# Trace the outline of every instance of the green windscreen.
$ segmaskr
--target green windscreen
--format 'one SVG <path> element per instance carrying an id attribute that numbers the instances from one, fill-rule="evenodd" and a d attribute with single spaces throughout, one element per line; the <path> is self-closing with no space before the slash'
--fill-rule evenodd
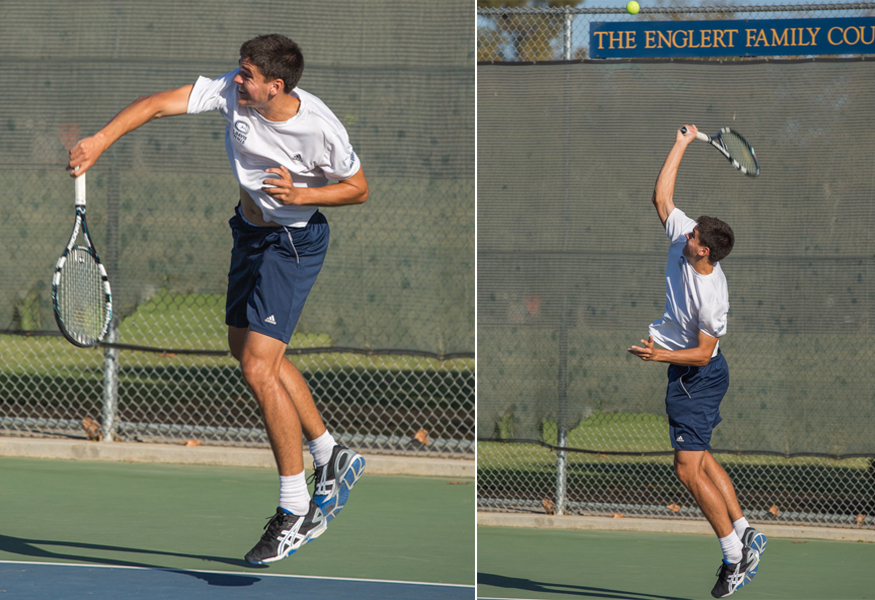
<path id="1" fill-rule="evenodd" d="M 720 408 L 724 420 L 714 432 L 713 448 L 734 451 L 844 455 L 875 454 L 875 380 L 871 339 L 875 314 L 875 153 L 869 132 L 875 101 L 875 72 L 870 61 L 815 61 L 740 62 L 586 62 L 555 64 L 481 64 L 478 68 L 478 439 L 551 440 L 545 432 L 572 428 L 592 415 L 623 413 L 665 415 L 666 364 L 644 363 L 625 351 L 647 336 L 648 324 L 662 315 L 665 303 L 665 263 L 669 244 L 651 202 L 653 185 L 680 126 L 691 123 L 713 136 L 723 127 L 735 129 L 753 145 L 763 170 L 758 178 L 743 177 L 711 146 L 698 141 L 688 148 L 679 172 L 673 203 L 693 219 L 706 214 L 729 222 L 736 235 L 735 249 L 721 264 L 728 281 L 731 306 L 727 333 L 719 343 L 730 368 L 730 388 Z"/>

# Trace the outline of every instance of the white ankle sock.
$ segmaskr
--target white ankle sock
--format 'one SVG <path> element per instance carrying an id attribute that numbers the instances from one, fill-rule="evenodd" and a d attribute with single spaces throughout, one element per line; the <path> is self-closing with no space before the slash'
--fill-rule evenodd
<path id="1" fill-rule="evenodd" d="M 741 518 L 734 522 L 732 524 L 736 534 L 741 539 L 745 531 L 750 525 L 745 517 L 741 517 Z"/>
<path id="2" fill-rule="evenodd" d="M 309 509 L 310 497 L 307 486 L 305 473 L 303 471 L 299 474 L 290 476 L 280 476 L 280 492 L 279 507 L 295 515 L 306 515 Z"/>
<path id="3" fill-rule="evenodd" d="M 316 466 L 319 467 L 323 466 L 329 462 L 334 447 L 336 442 L 331 434 L 327 430 L 322 435 L 308 443 L 310 452 L 313 457 Z"/>
<path id="4" fill-rule="evenodd" d="M 724 561 L 730 564 L 734 564 L 739 563 L 742 559 L 742 554 L 743 546 L 738 535 L 733 531 L 728 536 L 719 539 L 719 540 L 724 557 Z"/>

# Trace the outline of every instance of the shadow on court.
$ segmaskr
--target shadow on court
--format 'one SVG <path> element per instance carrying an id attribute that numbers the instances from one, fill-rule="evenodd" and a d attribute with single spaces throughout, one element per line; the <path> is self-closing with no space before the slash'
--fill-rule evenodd
<path id="1" fill-rule="evenodd" d="M 107 596 L 136 600 L 242 600 L 257 597 L 263 600 L 297 598 L 319 598 L 323 600 L 410 600 L 470 600 L 473 595 L 473 588 L 469 586 L 447 586 L 389 581 L 375 581 L 264 574 L 257 576 L 238 575 L 218 572 L 190 571 L 165 568 L 145 568 L 49 563 L 0 561 L 0 593 L 21 600 L 41 600 L 58 597 L 59 590 L 63 590 L 63 599 L 74 599 Z"/>
<path id="2" fill-rule="evenodd" d="M 234 559 L 226 557 L 188 554 L 144 549 L 77 542 L 64 542 L 53 540 L 22 539 L 0 534 L 0 551 L 12 553 L 20 557 L 44 561 L 60 562 L 71 561 L 114 566 L 150 568 L 156 566 L 150 563 L 125 560 L 118 557 L 120 553 L 140 554 L 146 556 L 154 556 L 192 559 L 226 565 L 258 569 L 267 567 L 267 565 L 252 565 L 241 559 Z M 74 553 L 75 549 L 112 553 L 111 559 L 90 553 Z M 45 546 L 58 548 L 59 551 L 45 550 Z M 220 583 L 211 583 L 211 585 L 224 585 Z"/>
<path id="3" fill-rule="evenodd" d="M 602 598 L 616 600 L 682 600 L 710 598 L 722 557 L 718 540 L 712 535 L 625 531 L 572 530 L 504 527 L 478 527 L 478 598 L 557 600 L 578 597 L 584 599 Z M 770 539 L 755 578 L 737 593 L 745 600 L 846 600 L 875 599 L 871 567 L 875 562 L 875 543 L 774 537 Z"/>
<path id="4" fill-rule="evenodd" d="M 499 588 L 518 590 L 540 594 L 546 593 L 571 595 L 586 598 L 607 598 L 615 600 L 691 600 L 681 597 L 643 594 L 621 590 L 591 587 L 553 582 L 542 582 L 525 579 L 485 573 L 478 573 L 477 584 Z"/>
<path id="5" fill-rule="evenodd" d="M 248 565 L 242 558 L 262 534 L 266 521 L 275 511 L 278 486 L 276 470 L 214 466 L 80 462 L 0 457 L 0 562 L 71 564 L 123 571 L 131 578 L 131 570 L 144 569 L 165 574 L 161 581 L 187 579 L 213 590 L 264 586 L 278 576 L 405 582 L 409 584 L 464 586 L 471 598 L 475 581 L 474 562 L 474 482 L 437 478 L 364 475 L 341 514 L 332 521 L 326 533 L 285 560 L 261 566 Z M 168 576 L 172 573 L 184 573 L 189 577 Z"/>
<path id="6" fill-rule="evenodd" d="M 227 565 L 260 569 L 268 565 L 251 565 L 241 559 L 237 560 L 224 557 L 185 554 L 76 542 L 62 542 L 51 540 L 38 540 L 17 538 L 0 534 L 0 551 L 12 553 L 21 557 L 41 561 L 62 562 L 73 561 L 96 565 L 122 567 L 155 568 L 153 564 L 120 559 L 118 555 L 122 553 L 129 553 L 165 557 L 193 559 Z M 247 587 L 259 582 L 261 578 L 248 575 L 238 575 L 230 573 L 211 573 L 169 568 L 158 568 L 162 571 L 187 575 L 206 582 L 209 586 L 232 587 Z M 77 549 L 112 553 L 113 558 L 103 558 L 98 555 L 73 552 Z M 60 551 L 45 550 L 45 546 L 58 548 Z"/>

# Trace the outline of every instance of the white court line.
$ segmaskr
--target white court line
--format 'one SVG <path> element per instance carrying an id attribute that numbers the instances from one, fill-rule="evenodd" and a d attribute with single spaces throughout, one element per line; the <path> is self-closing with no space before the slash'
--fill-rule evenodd
<path id="1" fill-rule="evenodd" d="M 265 576 L 270 577 L 283 578 L 361 582 L 384 583 L 443 587 L 475 588 L 473 585 L 425 582 L 418 582 L 391 580 L 313 576 L 267 573 L 259 571 L 222 571 L 200 570 L 166 567 L 139 567 L 135 566 L 71 563 L 43 562 L 33 561 L 16 561 L 0 560 L 0 564 L 17 565 L 44 565 L 70 567 L 141 570 L 151 570 L 227 575 Z"/>

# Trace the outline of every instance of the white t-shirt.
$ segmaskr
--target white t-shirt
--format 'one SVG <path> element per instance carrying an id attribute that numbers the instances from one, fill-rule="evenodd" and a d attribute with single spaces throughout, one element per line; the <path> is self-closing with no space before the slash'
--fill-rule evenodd
<path id="1" fill-rule="evenodd" d="M 727 283 L 719 262 L 714 264 L 712 273 L 705 275 L 697 273 L 682 254 L 686 241 L 686 234 L 692 232 L 696 225 L 695 221 L 689 218 L 680 210 L 675 208 L 666 220 L 666 233 L 671 241 L 666 268 L 666 303 L 664 316 L 650 325 L 649 330 L 655 343 L 671 351 L 697 347 L 699 330 L 710 336 L 719 338 L 725 335 L 729 308 Z M 716 356 L 719 346 L 719 340 L 712 355 Z"/>
<path id="2" fill-rule="evenodd" d="M 297 87 L 292 92 L 300 101 L 300 108 L 295 116 L 284 122 L 268 121 L 252 108 L 237 105 L 237 84 L 233 81 L 239 68 L 216 79 L 198 78 L 190 95 L 187 112 L 193 114 L 214 110 L 218 110 L 228 122 L 225 139 L 226 150 L 235 176 L 240 184 L 261 209 L 265 220 L 292 227 L 303 227 L 318 208 L 307 206 L 285 206 L 262 190 L 264 180 L 276 176 L 265 172 L 269 168 L 278 168 L 281 164 L 288 169 L 296 187 L 321 187 L 329 184 L 329 180 L 341 180 L 351 177 L 360 169 L 360 163 L 351 145 L 345 128 L 327 106 L 317 97 Z"/>

